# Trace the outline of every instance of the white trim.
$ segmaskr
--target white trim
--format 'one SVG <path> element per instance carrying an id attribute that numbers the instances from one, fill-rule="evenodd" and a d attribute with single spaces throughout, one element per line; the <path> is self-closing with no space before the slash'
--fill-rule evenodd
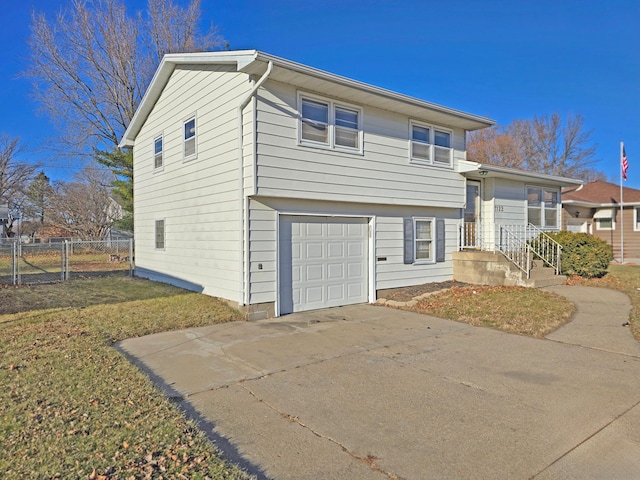
<path id="1" fill-rule="evenodd" d="M 348 153 L 363 155 L 364 151 L 363 112 L 363 108 L 360 106 L 328 98 L 298 90 L 297 93 L 297 104 L 298 122 L 297 126 L 298 134 L 298 146 L 311 147 Z M 304 99 L 327 105 L 327 142 L 319 142 L 302 138 L 302 103 Z M 335 135 L 336 126 L 335 122 L 336 114 L 336 108 L 353 111 L 357 113 L 358 121 L 358 148 L 353 148 L 341 145 L 336 145 L 335 141 L 336 133 Z"/>
<path id="2" fill-rule="evenodd" d="M 532 184 L 525 184 L 525 217 L 525 224 L 530 223 L 528 213 L 529 208 L 528 189 L 531 188 L 540 189 L 542 193 L 541 203 L 539 207 L 540 211 L 540 220 L 541 224 L 534 226 L 548 230 L 561 230 L 561 219 L 562 205 L 561 190 L 559 187 L 547 186 Z M 555 208 L 556 214 L 556 224 L 552 226 L 546 225 L 546 216 L 545 214 L 546 210 L 551 210 L 550 208 L 546 208 L 544 196 L 545 191 L 557 193 L 557 203 Z"/>
<path id="3" fill-rule="evenodd" d="M 120 142 L 120 147 L 131 147 L 176 67 L 180 65 L 211 65 L 221 64 L 232 65 L 239 71 L 259 70 L 261 66 L 271 61 L 278 68 L 292 71 L 338 84 L 393 101 L 399 114 L 413 108 L 425 109 L 425 115 L 429 112 L 448 117 L 452 121 L 448 124 L 467 130 L 473 130 L 489 127 L 495 124 L 494 120 L 428 102 L 396 92 L 371 85 L 255 50 L 241 50 L 237 51 L 229 51 L 170 54 L 164 56 Z"/>
<path id="4" fill-rule="evenodd" d="M 615 214 L 614 209 L 610 208 L 607 208 L 603 209 L 599 209 L 594 213 L 593 218 L 596 219 L 606 219 L 610 218 L 613 219 L 615 218 Z"/>
<path id="5" fill-rule="evenodd" d="M 594 219 L 594 222 L 596 226 L 596 230 L 601 231 L 615 231 L 616 229 L 616 225 L 615 218 L 611 218 L 611 228 L 605 228 L 601 227 L 601 220 L 604 220 L 604 218 L 600 219 Z M 605 219 L 609 219 L 608 217 Z"/>
<path id="6" fill-rule="evenodd" d="M 409 145 L 408 149 L 409 153 L 409 161 L 411 164 L 432 166 L 450 169 L 453 169 L 453 138 L 454 134 L 453 130 L 435 125 L 409 119 L 409 130 L 408 135 Z M 429 160 L 414 157 L 413 152 L 413 130 L 414 126 L 417 127 L 427 129 L 429 130 L 429 138 L 428 142 L 423 144 L 428 146 L 429 156 Z M 446 164 L 435 162 L 436 148 L 448 148 L 435 145 L 435 131 L 448 134 L 450 142 L 449 151 L 449 164 Z"/>
<path id="7" fill-rule="evenodd" d="M 437 246 L 436 244 L 437 240 L 435 232 L 436 226 L 436 217 L 412 217 L 413 221 L 413 265 L 421 265 L 436 264 L 436 252 Z M 416 222 L 425 221 L 431 224 L 431 242 L 430 257 L 432 258 L 426 259 L 418 259 L 417 256 L 416 244 L 417 240 L 417 233 Z"/>
<path id="8" fill-rule="evenodd" d="M 640 220 L 639 216 L 640 212 L 640 207 L 634 207 L 633 212 L 633 221 L 634 231 L 640 231 L 640 224 L 639 220 Z"/>
<path id="9" fill-rule="evenodd" d="M 182 137 L 182 152 L 183 162 L 187 162 L 196 159 L 198 155 L 198 123 L 197 114 L 193 113 L 184 119 L 182 123 L 182 129 L 181 133 Z M 195 131 L 193 136 L 188 139 L 190 141 L 192 137 L 194 141 L 194 153 L 188 156 L 185 153 L 185 144 L 187 140 L 185 136 L 185 128 L 186 124 L 193 120 L 194 122 L 194 127 Z"/>
<path id="10" fill-rule="evenodd" d="M 376 299 L 375 262 L 375 253 L 376 219 L 375 215 L 349 214 L 317 213 L 319 212 L 310 213 L 295 211 L 276 211 L 276 253 L 275 257 L 276 261 L 276 290 L 274 311 L 275 317 L 281 316 L 281 302 L 280 297 L 281 293 L 280 274 L 281 267 L 280 250 L 280 239 L 279 235 L 280 231 L 281 216 L 312 217 L 353 218 L 368 219 L 367 225 L 371 230 L 371 234 L 368 239 L 368 279 L 367 283 L 368 287 L 367 297 L 369 303 L 374 303 Z"/>

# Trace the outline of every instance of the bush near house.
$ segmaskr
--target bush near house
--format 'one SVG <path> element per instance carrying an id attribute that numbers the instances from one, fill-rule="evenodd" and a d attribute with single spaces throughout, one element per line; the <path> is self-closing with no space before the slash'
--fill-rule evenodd
<path id="1" fill-rule="evenodd" d="M 608 267 L 613 258 L 613 254 L 612 247 L 604 241 L 589 234 L 585 233 L 576 233 L 565 231 L 548 234 L 562 246 L 561 273 L 565 275 L 575 275 L 586 278 L 595 278 L 604 276 L 607 272 Z"/>

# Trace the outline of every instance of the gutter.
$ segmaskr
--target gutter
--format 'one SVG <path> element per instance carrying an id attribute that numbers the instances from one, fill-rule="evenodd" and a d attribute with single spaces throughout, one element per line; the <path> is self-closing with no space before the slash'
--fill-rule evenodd
<path id="1" fill-rule="evenodd" d="M 243 110 L 255 95 L 257 91 L 267 79 L 273 69 L 273 61 L 269 61 L 266 72 L 262 76 L 254 85 L 252 89 L 240 103 L 237 110 L 238 132 L 238 199 L 239 215 L 238 219 L 239 235 L 239 294 L 239 305 L 242 306 L 249 304 L 249 255 L 248 246 L 249 240 L 248 217 L 248 196 L 245 202 L 244 187 L 244 169 L 243 146 Z"/>

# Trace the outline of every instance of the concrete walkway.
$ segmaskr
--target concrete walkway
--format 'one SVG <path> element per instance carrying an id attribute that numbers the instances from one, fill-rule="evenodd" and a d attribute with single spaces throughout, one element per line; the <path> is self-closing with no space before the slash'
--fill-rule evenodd
<path id="1" fill-rule="evenodd" d="M 544 341 L 378 306 L 360 305 L 290 315 L 272 320 L 233 323 L 159 334 L 120 342 L 119 348 L 133 359 L 188 411 L 200 417 L 226 455 L 262 478 L 291 479 L 424 479 L 435 478 L 478 479 L 634 479 L 640 478 L 640 347 L 623 324 L 630 310 L 629 299 L 615 291 L 582 287 L 552 287 L 579 304 L 574 320 Z"/>

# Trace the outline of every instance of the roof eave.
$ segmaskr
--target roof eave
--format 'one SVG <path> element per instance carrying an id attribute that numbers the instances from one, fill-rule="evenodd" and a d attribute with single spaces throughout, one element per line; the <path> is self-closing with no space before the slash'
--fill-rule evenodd
<path id="1" fill-rule="evenodd" d="M 358 89 L 399 102 L 441 113 L 464 122 L 465 130 L 474 130 L 489 127 L 495 124 L 494 120 L 428 102 L 412 97 L 354 80 L 255 50 L 244 50 L 242 51 L 205 52 L 198 53 L 170 54 L 164 56 L 150 83 L 136 112 L 124 134 L 120 143 L 119 147 L 132 147 L 139 132 L 147 117 L 153 108 L 177 65 L 196 64 L 229 64 L 236 65 L 237 71 L 248 73 L 265 69 L 268 62 L 272 62 L 275 66 L 343 85 L 352 88 Z"/>
<path id="2" fill-rule="evenodd" d="M 488 165 L 470 161 L 462 161 L 459 171 L 467 176 L 479 178 L 493 177 L 500 178 L 508 178 L 520 180 L 529 180 L 557 186 L 570 186 L 583 184 L 583 180 L 574 179 L 566 177 L 531 172 L 493 165 Z"/>

